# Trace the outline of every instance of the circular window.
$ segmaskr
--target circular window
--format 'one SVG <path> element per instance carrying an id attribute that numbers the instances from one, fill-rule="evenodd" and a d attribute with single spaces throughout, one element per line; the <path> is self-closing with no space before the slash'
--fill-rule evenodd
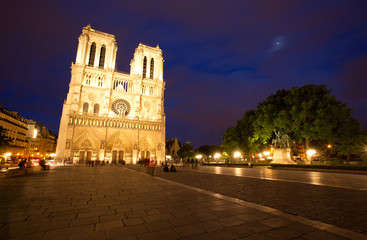
<path id="1" fill-rule="evenodd" d="M 129 114 L 130 110 L 130 105 L 127 101 L 122 99 L 117 99 L 119 100 L 114 101 L 112 105 L 112 109 L 116 115 L 123 116 L 127 116 Z"/>

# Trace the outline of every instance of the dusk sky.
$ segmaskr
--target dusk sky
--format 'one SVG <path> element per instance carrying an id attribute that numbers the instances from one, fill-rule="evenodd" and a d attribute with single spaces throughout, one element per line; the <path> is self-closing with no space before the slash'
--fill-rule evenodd
<path id="1" fill-rule="evenodd" d="M 126 1 L 122 0 L 106 1 L 88 1 L 84 0 L 66 1 L 1 1 L 1 48 L 0 103 L 6 108 L 17 111 L 25 117 L 40 122 L 57 134 L 64 100 L 67 94 L 71 75 L 70 70 L 71 63 L 75 61 L 78 39 L 83 27 L 91 24 L 92 28 L 115 35 L 117 40 L 117 71 L 129 72 L 134 51 L 140 42 L 152 46 L 159 45 L 163 52 L 164 63 L 166 130 L 166 138 L 177 137 L 180 142 L 191 141 L 196 148 L 202 145 L 222 144 L 221 138 L 228 127 L 234 126 L 247 110 L 253 109 L 268 96 L 283 88 L 300 87 L 306 84 L 326 84 L 335 96 L 355 110 L 353 116 L 360 120 L 362 128 L 367 127 L 367 0 L 361 0 L 206 0 Z"/>

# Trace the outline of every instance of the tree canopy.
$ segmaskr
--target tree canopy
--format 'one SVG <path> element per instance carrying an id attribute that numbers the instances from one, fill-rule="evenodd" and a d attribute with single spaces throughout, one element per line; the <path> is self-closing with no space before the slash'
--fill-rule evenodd
<path id="1" fill-rule="evenodd" d="M 296 141 L 304 143 L 307 150 L 312 143 L 323 144 L 336 144 L 336 149 L 341 154 L 349 156 L 353 153 L 361 132 L 358 120 L 354 119 L 351 115 L 353 111 L 344 103 L 338 100 L 331 94 L 331 90 L 327 89 L 325 85 L 306 85 L 302 87 L 294 87 L 289 90 L 279 90 L 274 94 L 269 96 L 265 101 L 258 104 L 256 110 L 247 111 L 242 119 L 238 121 L 236 126 L 228 128 L 222 138 L 226 150 L 232 151 L 237 147 L 247 154 L 260 151 L 265 146 L 271 145 L 271 140 L 275 138 L 275 134 L 288 135 L 291 141 Z"/>
<path id="2" fill-rule="evenodd" d="M 195 152 L 192 143 L 188 141 L 189 142 L 184 143 L 181 147 L 177 152 L 178 156 L 183 159 L 185 159 L 194 158 L 195 154 Z"/>

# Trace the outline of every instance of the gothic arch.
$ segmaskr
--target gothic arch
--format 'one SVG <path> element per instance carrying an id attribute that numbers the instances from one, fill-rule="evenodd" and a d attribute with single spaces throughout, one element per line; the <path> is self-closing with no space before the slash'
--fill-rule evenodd
<path id="1" fill-rule="evenodd" d="M 98 150 L 99 148 L 100 143 L 97 137 L 89 130 L 86 130 L 76 138 L 73 145 L 73 148 L 76 149 L 94 150 Z"/>
<path id="2" fill-rule="evenodd" d="M 142 137 L 144 138 L 140 139 L 139 144 L 139 149 L 142 150 L 155 151 L 155 146 L 154 142 L 151 137 Z"/>
<path id="3" fill-rule="evenodd" d="M 129 137 L 125 134 L 120 131 L 115 133 L 107 140 L 106 149 L 109 150 L 116 149 L 127 150 L 131 150 L 132 148 L 132 143 Z"/>

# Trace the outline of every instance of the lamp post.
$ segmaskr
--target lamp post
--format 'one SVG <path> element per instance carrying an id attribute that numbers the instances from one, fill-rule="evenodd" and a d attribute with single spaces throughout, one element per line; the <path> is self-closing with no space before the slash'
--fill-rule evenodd
<path id="1" fill-rule="evenodd" d="M 309 157 L 311 165 L 312 163 L 312 156 L 316 154 L 316 151 L 314 149 L 310 149 L 306 151 L 306 152 Z"/>
<path id="2" fill-rule="evenodd" d="M 233 155 L 236 163 L 237 159 L 241 157 L 241 153 L 237 151 L 236 152 L 235 151 Z"/>
<path id="3" fill-rule="evenodd" d="M 220 158 L 221 154 L 219 153 L 215 153 L 214 156 L 214 160 L 215 158 L 217 165 L 218 163 L 218 159 Z"/>

